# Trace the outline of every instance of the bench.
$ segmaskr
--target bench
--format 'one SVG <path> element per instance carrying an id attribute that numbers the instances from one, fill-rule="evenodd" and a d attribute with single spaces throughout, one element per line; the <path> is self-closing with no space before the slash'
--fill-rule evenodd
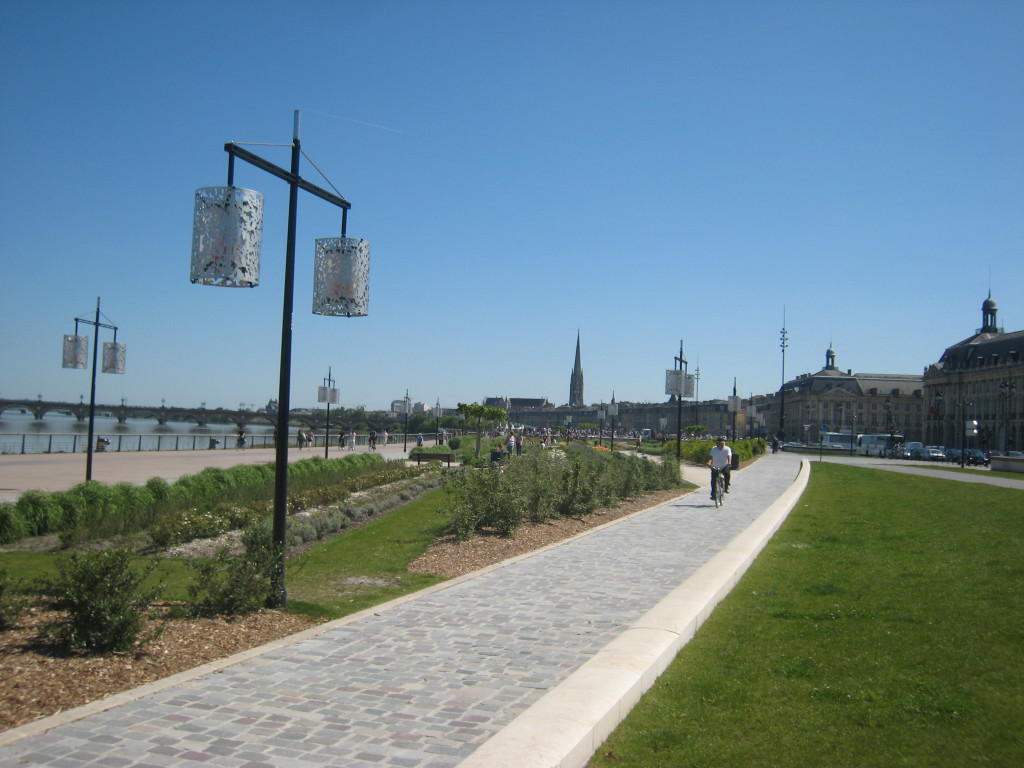
<path id="1" fill-rule="evenodd" d="M 424 461 L 430 462 L 437 461 L 446 462 L 449 467 L 456 458 L 456 454 L 450 452 L 446 453 L 436 452 L 414 452 L 409 455 L 409 460 L 415 460 L 418 465 Z"/>

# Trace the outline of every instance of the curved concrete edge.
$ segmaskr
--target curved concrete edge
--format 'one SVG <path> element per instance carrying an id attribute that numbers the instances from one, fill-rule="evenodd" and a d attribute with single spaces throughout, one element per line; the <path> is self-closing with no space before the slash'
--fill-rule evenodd
<path id="1" fill-rule="evenodd" d="M 557 547 L 565 546 L 573 541 L 647 512 L 656 507 L 648 507 L 539 549 L 509 558 L 464 575 L 453 578 L 335 620 L 314 626 L 283 638 L 181 672 L 137 687 L 0 732 L 0 746 L 5 746 L 25 738 L 42 734 L 49 730 L 177 686 L 186 687 L 194 681 L 209 674 L 218 673 L 229 667 L 353 623 L 369 616 L 391 610 L 411 601 L 417 600 L 454 587 L 462 583 Z M 693 491 L 686 490 L 672 500 L 682 498 Z"/>
<path id="2" fill-rule="evenodd" d="M 696 632 L 717 605 L 731 591 L 787 517 L 808 484 L 811 463 L 804 459 L 793 484 L 767 508 L 763 514 L 719 553 L 611 643 L 460 763 L 458 768 L 582 768 Z"/>

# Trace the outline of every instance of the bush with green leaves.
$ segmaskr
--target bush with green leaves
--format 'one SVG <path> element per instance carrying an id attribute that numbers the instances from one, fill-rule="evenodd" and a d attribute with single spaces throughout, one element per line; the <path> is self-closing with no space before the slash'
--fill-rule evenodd
<path id="1" fill-rule="evenodd" d="M 10 629 L 15 625 L 19 617 L 24 613 L 28 606 L 28 599 L 23 593 L 23 585 L 21 581 L 9 575 L 5 569 L 0 569 L 0 631 Z"/>
<path id="2" fill-rule="evenodd" d="M 522 522 L 525 510 L 525 501 L 519 490 L 518 484 L 510 475 L 495 469 L 455 473 L 449 476 L 447 486 L 451 503 L 449 510 L 452 529 L 458 540 L 468 539 L 475 531 L 487 528 L 493 528 L 503 535 L 511 537 Z"/>
<path id="3" fill-rule="evenodd" d="M 525 518 L 535 523 L 554 517 L 586 515 L 602 507 L 614 506 L 621 500 L 657 490 L 679 487 L 682 481 L 679 465 L 672 457 L 658 462 L 628 454 L 600 452 L 580 442 L 563 449 L 534 452 L 518 457 L 497 469 L 471 470 L 450 476 L 448 486 L 451 502 L 448 509 L 453 533 L 460 539 L 466 539 L 475 531 L 490 528 L 511 537 Z"/>
<path id="4" fill-rule="evenodd" d="M 27 527 L 23 518 L 14 503 L 0 502 L 0 544 L 4 544 L 19 540 L 27 535 Z"/>
<path id="5" fill-rule="evenodd" d="M 51 627 L 52 634 L 72 648 L 83 648 L 98 652 L 126 651 L 144 645 L 160 632 L 143 633 L 145 611 L 163 590 L 161 585 L 143 589 L 143 583 L 158 566 L 158 561 L 151 561 L 138 570 L 132 567 L 132 553 L 126 546 L 78 553 L 60 557 L 56 559 L 57 576 L 42 583 L 44 594 L 49 595 L 53 609 L 66 612 L 66 618 Z"/>
<path id="6" fill-rule="evenodd" d="M 272 528 L 268 520 L 250 525 L 244 532 L 242 542 L 245 550 L 243 556 L 232 555 L 227 547 L 221 548 L 213 559 L 192 562 L 188 565 L 195 571 L 196 579 L 189 587 L 189 613 L 194 616 L 229 616 L 250 613 L 274 603 L 275 577 L 280 560 L 279 549 L 273 542 Z"/>

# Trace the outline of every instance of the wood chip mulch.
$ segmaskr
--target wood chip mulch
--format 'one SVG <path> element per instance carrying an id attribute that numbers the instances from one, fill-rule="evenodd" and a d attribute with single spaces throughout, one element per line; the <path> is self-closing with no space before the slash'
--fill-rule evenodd
<path id="1" fill-rule="evenodd" d="M 231 619 L 176 619 L 166 622 L 161 636 L 136 652 L 107 654 L 67 651 L 47 640 L 40 630 L 55 618 L 55 613 L 36 607 L 22 616 L 14 628 L 0 632 L 0 730 L 5 730 L 94 701 L 277 640 L 315 625 L 307 618 L 270 610 Z M 651 494 L 581 518 L 571 518 L 524 526 L 512 540 L 494 535 L 476 536 L 464 543 L 442 538 L 409 567 L 411 571 L 453 578 L 540 548 L 677 497 L 684 492 L 675 490 Z"/>

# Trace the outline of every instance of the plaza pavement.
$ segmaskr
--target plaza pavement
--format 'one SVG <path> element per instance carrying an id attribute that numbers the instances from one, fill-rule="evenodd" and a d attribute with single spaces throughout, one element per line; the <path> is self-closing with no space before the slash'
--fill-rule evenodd
<path id="1" fill-rule="evenodd" d="M 339 766 L 346 768 L 472 768 L 582 766 L 732 587 L 787 515 L 806 483 L 808 463 L 793 455 L 767 456 L 736 473 L 725 507 L 715 509 L 705 488 L 553 546 L 186 673 L 0 733 L 0 765 L 139 767 L 198 765 L 243 768 Z M 706 468 L 690 468 L 687 479 L 706 486 Z"/>
<path id="2" fill-rule="evenodd" d="M 107 484 L 127 483 L 141 484 L 154 477 L 160 477 L 171 482 L 183 476 L 197 474 L 207 467 L 229 468 L 237 465 L 270 463 L 276 461 L 274 448 L 253 448 L 239 450 L 229 449 L 214 450 L 117 452 L 94 452 L 92 479 Z M 86 454 L 82 453 L 0 455 L 0 501 L 14 501 L 26 490 L 55 491 L 66 490 L 85 480 Z M 289 463 L 325 454 L 323 447 L 300 450 L 293 446 L 289 450 Z M 390 459 L 404 458 L 403 442 L 380 446 L 379 453 Z M 329 454 L 331 459 L 349 455 L 350 450 L 332 447 Z M 355 452 L 364 453 L 368 451 L 367 446 L 358 446 Z M 407 447 L 412 448 L 415 442 L 410 441 Z"/>

